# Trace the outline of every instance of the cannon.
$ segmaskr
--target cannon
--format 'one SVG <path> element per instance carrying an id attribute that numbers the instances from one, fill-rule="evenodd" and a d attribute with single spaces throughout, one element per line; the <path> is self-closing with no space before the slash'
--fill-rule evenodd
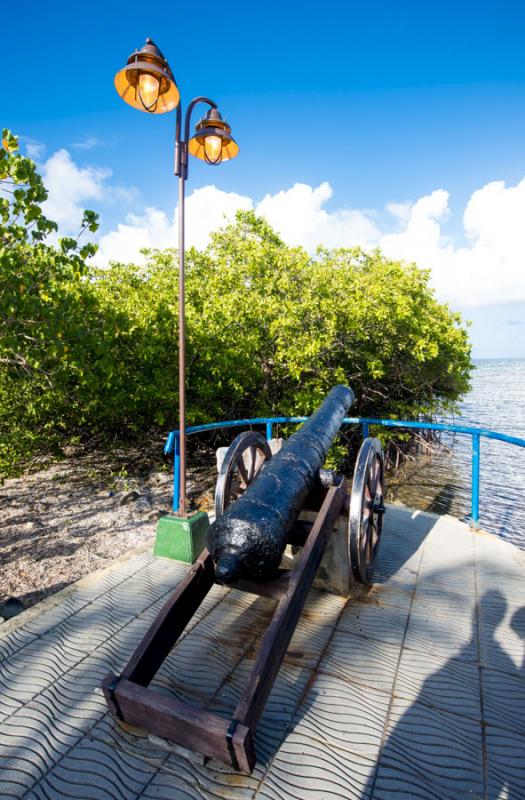
<path id="1" fill-rule="evenodd" d="M 210 527 L 207 538 L 207 547 L 214 561 L 216 578 L 220 583 L 233 584 L 240 578 L 267 579 L 275 573 L 280 564 L 290 531 L 304 505 L 305 499 L 312 491 L 329 449 L 354 398 L 353 392 L 345 386 L 335 386 L 317 410 L 304 424 L 300 430 L 290 437 L 279 452 L 260 470 L 257 480 L 234 503 L 229 505 Z M 228 482 L 227 469 L 231 470 L 231 458 L 226 458 L 226 468 L 221 471 L 224 483 Z M 240 469 L 241 462 L 237 456 L 235 462 Z"/>
<path id="2" fill-rule="evenodd" d="M 317 410 L 274 456 L 263 436 L 251 430 L 240 434 L 228 449 L 220 467 L 215 496 L 216 519 L 208 530 L 207 546 L 164 605 L 120 676 L 108 674 L 102 687 L 110 712 L 121 724 L 171 740 L 178 745 L 223 762 L 240 771 L 251 773 L 255 764 L 254 733 L 335 526 L 343 518 L 346 531 L 347 556 L 354 582 L 370 584 L 381 538 L 384 503 L 384 472 L 381 442 L 366 437 L 358 453 L 350 493 L 345 478 L 322 468 L 330 447 L 355 396 L 346 386 L 335 386 Z M 230 721 L 149 688 L 150 682 L 215 582 L 226 584 L 238 590 L 277 599 L 276 609 L 261 642 L 251 676 Z M 283 568 L 282 554 L 289 543 L 301 553 L 291 568 Z M 302 519 L 305 510 L 314 521 Z"/>

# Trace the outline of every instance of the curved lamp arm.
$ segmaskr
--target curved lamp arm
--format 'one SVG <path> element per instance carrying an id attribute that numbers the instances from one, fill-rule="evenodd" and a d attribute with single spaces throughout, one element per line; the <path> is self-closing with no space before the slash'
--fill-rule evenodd
<path id="1" fill-rule="evenodd" d="M 204 103 L 210 106 L 210 108 L 217 108 L 217 104 L 210 99 L 202 96 L 193 99 L 189 104 L 187 108 L 185 117 L 184 138 L 185 144 L 187 145 L 189 138 L 190 121 L 192 112 L 195 106 L 200 103 Z"/>
<path id="2" fill-rule="evenodd" d="M 204 103 L 210 106 L 210 108 L 217 108 L 217 104 L 210 99 L 203 96 L 199 96 L 191 101 L 186 110 L 184 126 L 184 139 L 181 138 L 182 118 L 181 103 L 177 104 L 177 109 L 175 145 L 175 175 L 182 177 L 185 181 L 188 172 L 187 155 L 187 147 L 190 135 L 190 127 L 191 115 L 196 105 L 200 103 Z"/>

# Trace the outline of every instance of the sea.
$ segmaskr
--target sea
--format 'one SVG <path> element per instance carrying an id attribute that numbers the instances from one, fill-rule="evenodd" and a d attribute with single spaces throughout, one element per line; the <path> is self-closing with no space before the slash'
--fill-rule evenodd
<path id="1" fill-rule="evenodd" d="M 458 434 L 445 434 L 442 438 L 443 449 L 431 454 L 421 454 L 413 461 L 404 462 L 395 474 L 389 474 L 386 495 L 388 500 L 398 500 L 409 506 L 467 520 L 470 514 L 471 468 L 471 437 Z M 442 418 L 438 421 L 486 428 L 525 439 L 525 359 L 484 359 L 476 361 L 470 391 L 460 403 L 460 414 Z M 480 484 L 480 527 L 525 549 L 525 448 L 481 437 Z"/>

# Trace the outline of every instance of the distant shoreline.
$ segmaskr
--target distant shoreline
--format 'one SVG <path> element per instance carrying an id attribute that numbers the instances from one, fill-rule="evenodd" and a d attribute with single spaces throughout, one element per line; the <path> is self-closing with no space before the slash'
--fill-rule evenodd
<path id="1" fill-rule="evenodd" d="M 525 356 L 518 357 L 514 356 L 515 357 L 500 356 L 502 357 L 473 357 L 472 360 L 474 364 L 478 362 L 496 361 L 525 361 Z"/>

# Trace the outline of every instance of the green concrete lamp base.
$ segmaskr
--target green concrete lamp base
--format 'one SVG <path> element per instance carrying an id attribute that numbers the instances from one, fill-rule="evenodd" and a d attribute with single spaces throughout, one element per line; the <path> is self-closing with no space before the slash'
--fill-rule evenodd
<path id="1" fill-rule="evenodd" d="M 206 512 L 197 512 L 187 517 L 181 517 L 170 515 L 160 518 L 158 523 L 154 548 L 154 555 L 168 558 L 192 564 L 205 548 L 206 536 L 209 525 L 209 520 Z"/>

